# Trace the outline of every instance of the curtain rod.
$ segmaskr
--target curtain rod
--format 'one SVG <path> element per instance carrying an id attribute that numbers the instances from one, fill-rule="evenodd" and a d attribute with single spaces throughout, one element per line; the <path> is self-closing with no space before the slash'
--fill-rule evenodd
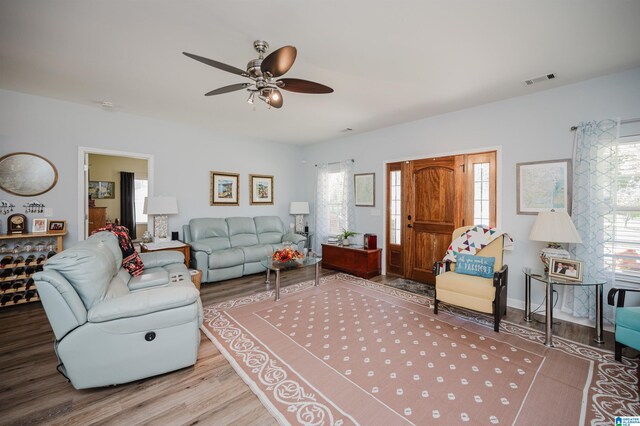
<path id="1" fill-rule="evenodd" d="M 634 118 L 630 119 L 622 120 L 621 119 L 620 124 L 626 124 L 636 122 L 640 122 L 640 118 Z M 570 131 L 576 131 L 578 128 L 579 127 L 575 125 L 571 127 L 570 126 Z"/>
<path id="2" fill-rule="evenodd" d="M 341 163 L 341 161 L 338 161 L 334 162 L 326 163 L 329 165 L 337 164 Z M 352 157 L 351 159 L 343 160 L 344 161 L 348 161 L 350 160 L 351 162 L 355 162 L 355 161 Z M 315 164 L 315 167 L 318 167 L 318 164 Z"/>

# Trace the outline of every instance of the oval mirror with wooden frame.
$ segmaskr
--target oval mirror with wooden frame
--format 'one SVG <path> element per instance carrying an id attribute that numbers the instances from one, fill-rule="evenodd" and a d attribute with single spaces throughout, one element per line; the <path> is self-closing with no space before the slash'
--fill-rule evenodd
<path id="1" fill-rule="evenodd" d="M 50 161 L 40 155 L 24 152 L 18 152 L 3 156 L 0 160 L 0 189 L 14 195 L 23 196 L 33 196 L 43 194 L 52 189 L 57 184 L 58 174 L 56 168 Z"/>

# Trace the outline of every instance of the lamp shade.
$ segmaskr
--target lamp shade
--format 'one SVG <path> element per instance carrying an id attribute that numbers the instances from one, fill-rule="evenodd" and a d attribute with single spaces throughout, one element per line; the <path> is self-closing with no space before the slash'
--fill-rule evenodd
<path id="1" fill-rule="evenodd" d="M 291 202 L 290 205 L 290 214 L 295 215 L 304 215 L 309 214 L 309 203 L 307 202 Z"/>
<path id="2" fill-rule="evenodd" d="M 146 197 L 145 199 L 143 212 L 146 214 L 155 215 L 165 215 L 176 214 L 178 213 L 177 200 L 175 197 Z"/>
<path id="3" fill-rule="evenodd" d="M 581 238 L 576 229 L 570 217 L 567 212 L 548 211 L 550 212 L 539 212 L 530 234 L 530 240 L 547 242 L 566 243 L 582 243 Z"/>

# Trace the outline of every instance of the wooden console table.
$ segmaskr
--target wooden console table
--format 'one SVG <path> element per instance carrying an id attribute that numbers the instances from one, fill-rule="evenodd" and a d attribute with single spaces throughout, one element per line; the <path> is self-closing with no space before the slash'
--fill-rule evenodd
<path id="1" fill-rule="evenodd" d="M 381 274 L 381 249 L 368 250 L 361 247 L 342 246 L 327 244 L 322 244 L 322 266 L 329 269 L 339 270 L 359 277 L 368 279 Z"/>

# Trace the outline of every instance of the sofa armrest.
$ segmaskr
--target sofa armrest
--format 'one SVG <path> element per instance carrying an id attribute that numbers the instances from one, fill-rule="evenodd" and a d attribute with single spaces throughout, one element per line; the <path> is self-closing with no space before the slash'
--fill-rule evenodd
<path id="1" fill-rule="evenodd" d="M 145 268 L 161 267 L 176 263 L 184 263 L 184 253 L 172 250 L 168 250 L 164 251 L 159 251 L 153 252 L 139 253 Z"/>
<path id="2" fill-rule="evenodd" d="M 610 289 L 607 297 L 607 301 L 609 305 L 619 307 L 624 307 L 626 291 L 636 292 L 640 292 L 640 289 L 624 288 L 617 288 L 615 287 Z M 619 293 L 616 305 L 615 301 L 615 297 L 617 293 Z"/>
<path id="3" fill-rule="evenodd" d="M 290 241 L 295 244 L 298 245 L 300 242 L 308 240 L 306 239 L 308 238 L 302 235 L 290 232 L 282 236 L 282 241 Z"/>
<path id="4" fill-rule="evenodd" d="M 207 253 L 208 255 L 212 253 L 213 251 L 212 247 L 204 243 L 203 243 L 196 241 L 191 243 L 191 251 L 194 252 L 198 252 L 198 251 Z"/>
<path id="5" fill-rule="evenodd" d="M 121 297 L 102 301 L 89 310 L 88 315 L 88 321 L 95 323 L 110 321 L 118 319 L 140 316 L 160 311 L 186 306 L 196 302 L 199 298 L 199 292 L 192 286 L 176 286 L 174 287 L 166 287 L 153 289 L 131 293 Z"/>
<path id="6" fill-rule="evenodd" d="M 508 265 L 504 264 L 502 267 L 499 271 L 495 271 L 494 274 L 493 279 L 493 283 L 494 287 L 498 288 L 499 287 L 503 287 L 507 286 L 508 282 Z"/>

